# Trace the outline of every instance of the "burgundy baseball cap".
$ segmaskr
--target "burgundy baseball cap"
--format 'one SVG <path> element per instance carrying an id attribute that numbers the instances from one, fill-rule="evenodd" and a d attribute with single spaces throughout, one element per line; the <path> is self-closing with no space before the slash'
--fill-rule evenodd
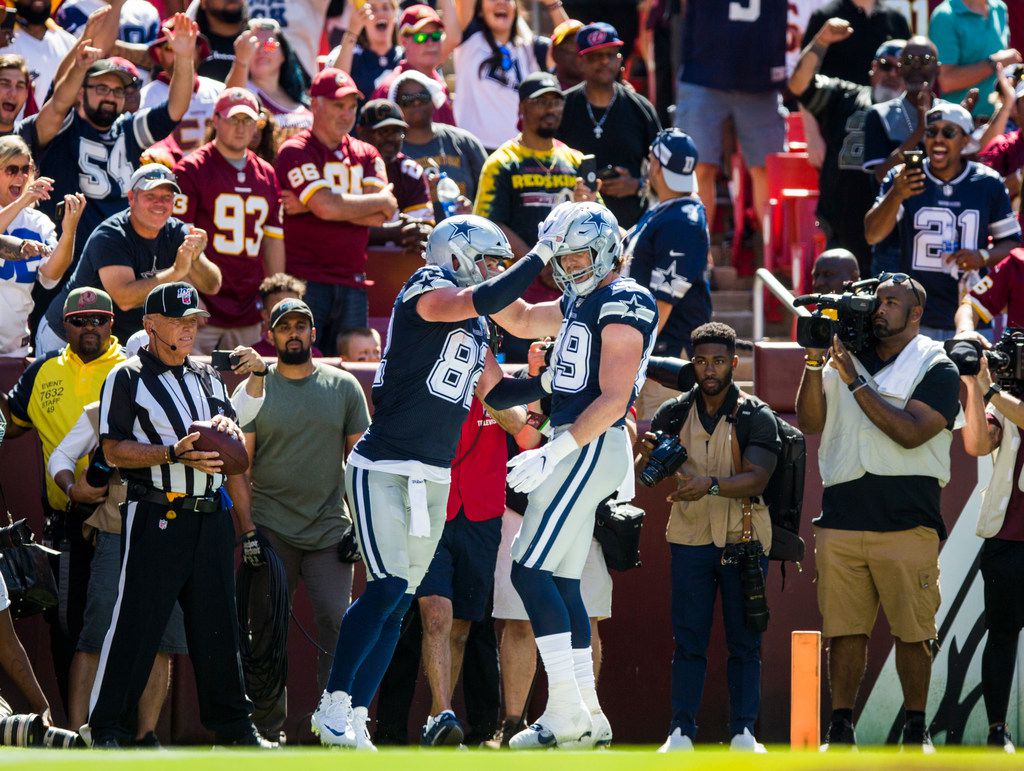
<path id="1" fill-rule="evenodd" d="M 253 93 L 246 89 L 238 87 L 233 87 L 225 90 L 218 99 L 215 105 L 215 114 L 223 118 L 229 118 L 239 114 L 245 115 L 254 120 L 259 120 L 260 114 L 260 107 L 258 99 Z"/>
<path id="2" fill-rule="evenodd" d="M 111 57 L 96 61 L 89 67 L 86 73 L 86 79 L 109 73 L 115 74 L 121 79 L 124 86 L 136 85 L 139 80 L 139 71 L 131 62 L 120 57 Z"/>
<path id="3" fill-rule="evenodd" d="M 313 97 L 321 96 L 330 99 L 340 99 L 351 94 L 357 95 L 361 99 L 363 95 L 347 73 L 340 69 L 328 67 L 318 73 L 312 83 L 309 94 Z"/>
<path id="4" fill-rule="evenodd" d="M 577 42 L 578 56 L 597 50 L 610 47 L 620 47 L 624 44 L 614 26 L 604 22 L 597 22 L 584 26 L 577 34 Z"/>
<path id="5" fill-rule="evenodd" d="M 399 25 L 399 35 L 406 35 L 421 31 L 426 26 L 432 23 L 437 24 L 443 28 L 443 22 L 437 12 L 430 5 L 418 4 L 408 7 L 402 14 Z"/>

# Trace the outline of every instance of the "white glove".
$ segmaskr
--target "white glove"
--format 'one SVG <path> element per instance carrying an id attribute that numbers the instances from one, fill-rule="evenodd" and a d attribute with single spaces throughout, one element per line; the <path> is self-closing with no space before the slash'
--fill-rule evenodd
<path id="1" fill-rule="evenodd" d="M 559 462 L 579 448 L 570 431 L 566 431 L 541 448 L 523 452 L 508 461 L 509 472 L 507 478 L 508 485 L 516 492 L 529 493 L 538 488 L 551 474 Z"/>
<path id="2" fill-rule="evenodd" d="M 546 266 L 554 255 L 555 250 L 564 238 L 568 223 L 576 212 L 574 202 L 564 202 L 554 208 L 538 226 L 538 242 L 531 251 L 539 256 Z"/>

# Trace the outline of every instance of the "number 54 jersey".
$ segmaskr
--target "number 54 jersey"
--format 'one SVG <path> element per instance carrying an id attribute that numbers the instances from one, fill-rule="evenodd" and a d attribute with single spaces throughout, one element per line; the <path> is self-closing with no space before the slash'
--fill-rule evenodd
<path id="1" fill-rule="evenodd" d="M 179 219 L 207 231 L 209 241 L 205 254 L 220 268 L 226 280 L 216 295 L 201 294 L 210 315 L 209 324 L 225 327 L 247 326 L 259 323 L 261 318 L 257 303 L 259 286 L 264 274 L 260 248 L 264 238 L 284 238 L 280 217 L 280 190 L 273 167 L 249 150 L 243 168 L 238 168 L 227 161 L 210 142 L 182 159 L 174 169 L 182 193 L 175 198 L 174 213 Z"/>
<path id="2" fill-rule="evenodd" d="M 569 425 L 600 395 L 600 371 L 602 351 L 602 330 L 610 324 L 623 324 L 637 329 L 642 336 L 642 357 L 634 379 L 634 385 L 628 406 L 632 406 L 646 379 L 647 364 L 655 344 L 658 314 L 656 303 L 650 291 L 628 278 L 619 278 L 585 296 L 572 298 L 563 295 L 561 306 L 564 320 L 555 343 L 552 364 L 554 368 L 551 420 L 552 426 Z M 624 425 L 625 411 L 613 425 Z"/>
<path id="3" fill-rule="evenodd" d="M 481 316 L 459 322 L 432 322 L 424 320 L 416 310 L 417 301 L 427 291 L 457 285 L 454 273 L 445 268 L 430 265 L 417 269 L 397 296 L 389 324 L 387 346 L 372 387 L 374 412 L 371 424 L 353 451 L 370 461 L 415 461 L 445 469 L 450 468 L 477 383 L 483 371 L 488 344 L 487 323 Z"/>

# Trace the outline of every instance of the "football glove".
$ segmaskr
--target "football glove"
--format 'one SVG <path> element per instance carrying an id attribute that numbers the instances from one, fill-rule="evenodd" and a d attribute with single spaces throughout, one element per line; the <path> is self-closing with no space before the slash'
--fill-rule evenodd
<path id="1" fill-rule="evenodd" d="M 252 530 L 243 535 L 242 542 L 242 559 L 247 566 L 253 569 L 259 569 L 266 566 L 266 560 L 263 551 L 262 545 L 256 531 Z"/>
<path id="2" fill-rule="evenodd" d="M 361 561 L 361 556 L 356 538 L 353 524 L 348 524 L 337 547 L 339 561 L 343 563 L 355 563 Z"/>
<path id="3" fill-rule="evenodd" d="M 579 448 L 570 431 L 565 431 L 552 441 L 540 448 L 523 452 L 508 461 L 509 472 L 507 478 L 508 485 L 515 492 L 530 493 L 539 487 L 553 472 L 559 462 Z"/>

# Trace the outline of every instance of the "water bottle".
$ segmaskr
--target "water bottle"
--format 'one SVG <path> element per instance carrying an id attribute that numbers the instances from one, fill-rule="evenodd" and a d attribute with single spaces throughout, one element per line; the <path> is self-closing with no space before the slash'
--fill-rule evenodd
<path id="1" fill-rule="evenodd" d="M 436 195 L 446 218 L 450 217 L 456 214 L 457 202 L 460 195 L 460 191 L 457 183 L 449 177 L 446 173 L 442 172 L 438 180 L 436 187 Z"/>

